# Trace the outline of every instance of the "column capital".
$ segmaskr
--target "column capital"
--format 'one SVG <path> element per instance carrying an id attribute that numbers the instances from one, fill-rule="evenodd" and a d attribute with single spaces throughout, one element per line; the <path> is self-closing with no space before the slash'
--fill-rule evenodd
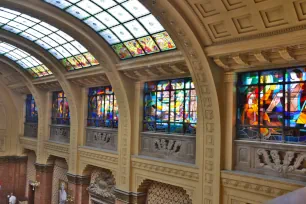
<path id="1" fill-rule="evenodd" d="M 130 204 L 140 204 L 145 203 L 146 195 L 146 193 L 140 192 L 129 192 L 123 191 L 119 189 L 115 189 L 114 193 L 116 197 L 116 200 L 123 202 L 121 203 Z"/>
<path id="2" fill-rule="evenodd" d="M 75 184 L 78 185 L 89 185 L 90 183 L 90 176 L 84 176 L 76 175 L 68 173 L 66 175 L 68 179 L 69 183 Z"/>
<path id="3" fill-rule="evenodd" d="M 224 82 L 227 83 L 235 83 L 237 79 L 237 74 L 235 72 L 231 71 L 227 72 L 225 72 L 224 75 Z"/>
<path id="4" fill-rule="evenodd" d="M 35 168 L 37 172 L 49 173 L 53 173 L 53 169 L 54 165 L 52 164 L 43 164 L 35 163 L 34 166 L 35 164 Z"/>

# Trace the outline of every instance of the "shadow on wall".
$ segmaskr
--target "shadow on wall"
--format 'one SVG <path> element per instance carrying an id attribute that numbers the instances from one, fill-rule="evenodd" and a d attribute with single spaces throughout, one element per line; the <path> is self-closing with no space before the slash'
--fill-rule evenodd
<path id="1" fill-rule="evenodd" d="M 299 189 L 289 193 L 276 198 L 270 201 L 265 202 L 265 204 L 305 204 L 306 202 L 306 187 Z"/>

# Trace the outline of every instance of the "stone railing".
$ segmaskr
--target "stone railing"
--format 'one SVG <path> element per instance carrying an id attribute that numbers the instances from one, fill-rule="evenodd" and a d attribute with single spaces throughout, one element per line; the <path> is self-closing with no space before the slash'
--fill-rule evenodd
<path id="1" fill-rule="evenodd" d="M 24 136 L 27 137 L 33 138 L 37 138 L 38 126 L 38 124 L 36 123 L 24 123 Z"/>
<path id="2" fill-rule="evenodd" d="M 196 137 L 194 136 L 181 135 L 165 134 L 157 133 L 141 132 L 141 155 L 158 158 L 174 161 L 189 163 L 195 164 Z"/>
<path id="3" fill-rule="evenodd" d="M 236 170 L 240 170 L 249 172 L 275 176 L 292 179 L 303 181 L 306 181 L 306 145 L 301 145 L 278 143 L 263 142 L 249 141 L 240 140 L 236 141 L 235 140 L 236 162 L 235 166 Z"/>
<path id="4" fill-rule="evenodd" d="M 117 151 L 117 143 L 118 133 L 117 129 L 102 128 L 88 127 L 86 129 L 86 146 L 92 147 L 100 149 L 104 149 L 108 150 Z"/>
<path id="5" fill-rule="evenodd" d="M 50 140 L 53 141 L 58 142 L 69 143 L 70 141 L 70 126 L 64 125 L 56 125 L 52 124 L 51 126 L 50 124 Z"/>

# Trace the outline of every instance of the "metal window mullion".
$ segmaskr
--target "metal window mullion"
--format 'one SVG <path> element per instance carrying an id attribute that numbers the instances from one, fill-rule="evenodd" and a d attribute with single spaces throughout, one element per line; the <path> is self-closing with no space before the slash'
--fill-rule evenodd
<path id="1" fill-rule="evenodd" d="M 283 120 L 282 129 L 282 142 L 285 142 L 285 132 L 286 126 L 285 124 L 287 119 L 286 118 L 285 113 L 285 109 L 286 103 L 285 105 L 286 89 L 286 69 L 285 69 L 282 71 L 283 75 L 283 82 L 281 83 L 283 92 L 283 96 L 281 100 L 283 105 L 282 106 L 282 110 L 283 108 L 282 113 Z M 289 116 L 290 118 L 290 113 Z M 289 95 L 288 93 L 287 95 Z"/>
<path id="2" fill-rule="evenodd" d="M 167 121 L 168 125 L 168 133 L 170 133 L 170 114 L 171 108 L 170 107 L 171 95 L 172 87 L 171 89 L 172 85 L 172 84 L 171 80 L 168 80 L 169 84 L 170 82 L 169 98 L 169 102 L 168 115 L 168 123 Z"/>

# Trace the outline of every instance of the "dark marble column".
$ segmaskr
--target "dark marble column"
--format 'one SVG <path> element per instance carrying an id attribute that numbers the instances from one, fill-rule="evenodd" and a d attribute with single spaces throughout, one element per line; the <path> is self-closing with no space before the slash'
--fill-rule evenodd
<path id="1" fill-rule="evenodd" d="M 35 165 L 36 169 L 36 181 L 40 182 L 40 184 L 39 186 L 35 188 L 35 204 L 51 204 L 52 196 L 52 188 L 53 172 L 53 168 L 54 168 L 53 164 L 51 165 L 40 164 L 36 163 Z"/>
<path id="2" fill-rule="evenodd" d="M 127 192 L 117 189 L 115 190 L 116 202 L 114 203 L 119 204 L 144 204 L 146 200 L 146 193 L 136 192 L 138 193 L 131 192 Z"/>
<path id="3" fill-rule="evenodd" d="M 24 200 L 25 198 L 26 175 L 27 157 L 11 156 L 10 156 L 6 156 L 4 157 L 0 157 L 0 183 L 1 187 L 0 194 L 0 203 L 6 203 L 7 201 L 7 197 L 11 192 L 12 193 L 16 196 L 18 200 Z"/>
<path id="4" fill-rule="evenodd" d="M 68 180 L 68 194 L 74 198 L 74 204 L 88 204 L 89 202 L 89 194 L 87 190 L 88 187 L 90 182 L 90 176 L 79 176 L 77 175 L 67 174 Z"/>

